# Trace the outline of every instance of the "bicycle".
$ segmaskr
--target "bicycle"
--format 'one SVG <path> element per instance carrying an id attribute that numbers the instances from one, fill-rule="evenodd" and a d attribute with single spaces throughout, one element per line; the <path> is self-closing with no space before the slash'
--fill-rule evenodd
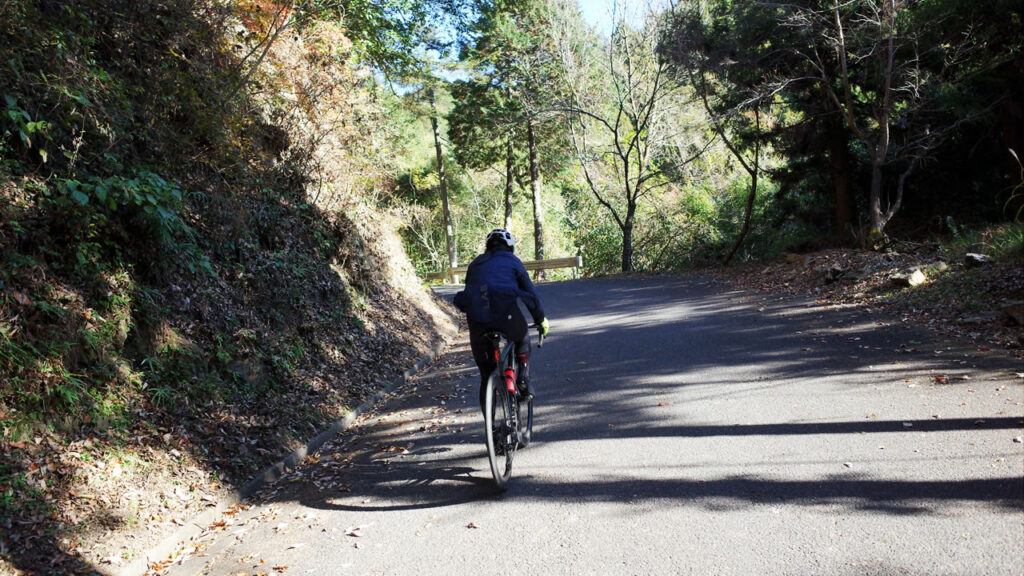
<path id="1" fill-rule="evenodd" d="M 519 366 L 514 352 L 515 346 L 503 332 L 493 331 L 484 335 L 491 341 L 497 363 L 497 367 L 488 378 L 485 392 L 484 413 L 486 444 L 491 471 L 499 489 L 505 490 L 511 475 L 512 462 L 517 449 L 528 446 L 532 438 L 533 410 L 533 397 L 524 399 L 516 384 L 516 376 Z M 544 336 L 539 334 L 538 348 L 542 347 Z M 526 406 L 525 419 L 522 410 L 524 401 Z"/>

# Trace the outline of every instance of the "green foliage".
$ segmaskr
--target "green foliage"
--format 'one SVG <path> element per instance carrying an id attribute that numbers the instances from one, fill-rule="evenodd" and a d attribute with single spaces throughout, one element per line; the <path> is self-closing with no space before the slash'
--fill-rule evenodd
<path id="1" fill-rule="evenodd" d="M 80 179 L 56 178 L 53 189 L 46 187 L 41 190 L 41 206 L 59 217 L 65 242 L 74 247 L 74 265 L 80 275 L 103 273 L 105 259 L 112 258 L 115 263 L 121 261 L 127 252 L 134 252 L 145 257 L 154 258 L 145 264 L 152 269 L 158 269 L 161 261 L 179 263 L 192 273 L 212 274 L 212 267 L 208 257 L 201 250 L 190 227 L 182 219 L 179 212 L 184 209 L 183 192 L 176 184 L 147 169 L 136 169 L 131 176 L 87 177 Z"/>
<path id="2" fill-rule="evenodd" d="M 91 177 L 83 181 L 60 178 L 56 182 L 57 194 L 50 198 L 54 210 L 61 212 L 78 212 L 88 219 L 88 226 L 104 227 L 111 218 L 120 211 L 141 215 L 147 222 L 146 229 L 150 231 L 162 242 L 171 243 L 176 233 L 188 233 L 189 229 L 177 214 L 182 205 L 182 193 L 178 186 L 155 173 L 143 169 L 137 171 L 133 177 L 115 176 L 105 178 Z"/>
<path id="3" fill-rule="evenodd" d="M 221 381 L 207 372 L 202 352 L 192 347 L 181 347 L 171 346 L 158 350 L 157 356 L 144 358 L 142 363 L 144 387 L 153 403 L 161 408 L 172 411 L 201 405 L 205 403 L 222 399 L 225 391 Z"/>
<path id="4" fill-rule="evenodd" d="M 33 121 L 29 112 L 19 106 L 17 100 L 13 95 L 4 94 L 4 102 L 6 106 L 5 115 L 17 132 L 18 139 L 25 149 L 33 149 L 35 139 L 35 148 L 43 162 L 47 162 L 48 156 L 47 150 L 39 145 L 37 137 L 48 138 L 49 123 L 45 121 Z"/>
<path id="5" fill-rule="evenodd" d="M 312 0 L 311 17 L 319 19 L 341 19 L 361 59 L 394 80 L 412 77 L 425 73 L 426 63 L 422 56 L 423 52 L 431 52 L 441 58 L 447 57 L 462 39 L 458 36 L 466 31 L 468 19 L 472 17 L 474 1 L 464 0 Z"/>
<path id="6" fill-rule="evenodd" d="M 0 388 L 11 420 L 4 423 L 6 433 L 19 429 L 26 423 L 37 420 L 63 426 L 65 417 L 72 422 L 102 422 L 108 424 L 121 421 L 125 416 L 125 398 L 129 397 L 140 383 L 135 373 L 120 360 L 119 351 L 130 327 L 133 284 L 127 273 L 109 275 L 105 282 L 105 293 L 94 302 L 95 308 L 82 308 L 80 301 L 51 286 L 37 287 L 35 292 L 28 295 L 16 291 L 13 303 L 33 306 L 39 313 L 32 324 L 25 326 L 15 321 L 0 321 L 0 373 L 4 376 Z M 24 272 L 38 269 L 38 264 L 27 258 L 6 271 L 4 282 L 18 282 Z"/>
<path id="7" fill-rule="evenodd" d="M 6 462 L 0 462 L 0 517 L 14 518 L 20 515 L 35 514 L 48 516 L 56 513 L 57 507 L 53 499 L 47 497 L 47 493 L 34 482 L 29 481 L 30 472 L 22 470 Z"/>
<path id="8" fill-rule="evenodd" d="M 283 341 L 262 337 L 252 330 L 243 328 L 231 334 L 221 332 L 214 335 L 212 351 L 202 350 L 178 337 L 139 362 L 140 374 L 145 383 L 144 388 L 151 402 L 168 411 L 186 411 L 214 403 L 244 403 L 276 392 L 282 383 L 293 377 L 296 369 L 304 362 L 308 352 L 306 344 L 301 338 L 295 337 Z"/>
<path id="9" fill-rule="evenodd" d="M 947 226 L 952 235 L 945 245 L 946 252 L 961 254 L 969 252 L 978 252 L 987 254 L 998 260 L 1010 261 L 1019 260 L 1024 257 L 1024 222 L 1018 222 L 976 227 L 968 227 L 958 226 L 952 217 L 947 217 Z"/>
<path id="10" fill-rule="evenodd" d="M 885 58 L 878 58 L 878 36 L 883 33 L 872 14 L 875 4 L 858 0 L 840 4 L 849 74 L 851 104 L 848 110 L 838 82 L 841 72 L 832 11 L 814 2 L 772 4 L 747 0 L 716 0 L 677 3 L 670 32 L 662 39 L 661 50 L 682 77 L 701 70 L 716 95 L 711 104 L 722 113 L 746 101 L 770 97 L 773 106 L 782 105 L 777 122 L 769 123 L 773 146 L 785 162 L 772 176 L 786 190 L 813 190 L 818 197 L 800 209 L 819 223 L 827 222 L 818 207 L 826 202 L 834 239 L 851 239 L 850 228 L 858 224 L 853 206 L 867 207 L 871 188 L 870 151 L 840 114 L 846 110 L 859 129 L 873 134 L 884 122 L 890 129 L 889 149 L 883 155 L 883 188 L 891 199 L 900 174 L 921 161 L 906 183 L 905 199 L 898 215 L 919 224 L 944 213 L 970 213 L 976 218 L 991 218 L 991 202 L 1005 173 L 999 157 L 1000 123 L 996 108 L 1020 106 L 1013 64 L 1021 47 L 1022 27 L 1019 3 L 1004 1 L 970 3 L 942 0 L 898 5 L 894 86 L 913 85 L 915 90 L 890 93 L 892 107 L 888 117 L 880 118 Z"/>
<path id="11" fill-rule="evenodd" d="M 587 190 L 573 187 L 571 183 L 566 182 L 560 191 L 566 207 L 563 225 L 575 244 L 576 252 L 582 254 L 584 261 L 584 273 L 590 276 L 596 276 L 613 273 L 619 270 L 621 262 L 622 238 L 621 231 L 613 221 L 605 217 Z"/>
<path id="12" fill-rule="evenodd" d="M 522 166 L 524 152 L 522 144 L 521 130 L 517 125 L 523 117 L 523 105 L 500 88 L 487 82 L 475 81 L 458 81 L 451 86 L 455 104 L 447 118 L 449 125 L 448 135 L 454 146 L 454 157 L 463 167 L 480 170 L 496 165 L 504 166 L 507 156 L 507 142 L 518 140 L 518 145 L 513 147 L 513 152 L 518 155 L 516 166 Z"/>

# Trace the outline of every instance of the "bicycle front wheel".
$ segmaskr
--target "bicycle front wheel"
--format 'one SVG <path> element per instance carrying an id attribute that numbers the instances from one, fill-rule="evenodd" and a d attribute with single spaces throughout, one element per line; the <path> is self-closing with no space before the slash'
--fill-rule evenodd
<path id="1" fill-rule="evenodd" d="M 485 399 L 484 414 L 486 443 L 490 467 L 497 486 L 504 491 L 511 476 L 512 462 L 516 447 L 516 431 L 513 425 L 512 410 L 512 399 L 506 388 L 502 375 L 496 369 L 488 379 Z"/>

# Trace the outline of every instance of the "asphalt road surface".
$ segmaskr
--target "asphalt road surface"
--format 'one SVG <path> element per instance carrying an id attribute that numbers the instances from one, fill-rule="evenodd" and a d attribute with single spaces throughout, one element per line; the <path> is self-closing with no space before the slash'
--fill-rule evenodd
<path id="1" fill-rule="evenodd" d="M 404 574 L 925 575 L 1024 575 L 1024 446 L 1021 442 L 1024 361 L 1005 352 L 948 348 L 913 326 L 866 311 L 831 307 L 821 303 L 728 291 L 698 276 L 576 281 L 538 286 L 551 322 L 551 337 L 534 353 L 533 370 L 538 395 L 534 443 L 516 456 L 510 490 L 499 495 L 490 477 L 476 397 L 477 376 L 463 338 L 380 408 L 265 493 L 253 506 L 230 515 L 200 540 L 198 550 L 168 574 Z"/>

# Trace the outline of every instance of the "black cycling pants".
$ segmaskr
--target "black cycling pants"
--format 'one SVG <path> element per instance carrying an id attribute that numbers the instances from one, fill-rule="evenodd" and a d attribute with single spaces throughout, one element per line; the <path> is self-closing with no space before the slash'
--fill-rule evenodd
<path id="1" fill-rule="evenodd" d="M 518 377 L 519 382 L 527 382 L 529 378 L 529 361 L 531 346 L 528 336 L 528 325 L 520 310 L 516 306 L 513 310 L 512 317 L 496 323 L 478 323 L 468 320 L 471 350 L 475 361 L 480 371 L 481 386 L 479 391 L 480 405 L 484 405 L 486 385 L 490 375 L 497 367 L 493 346 L 490 340 L 485 336 L 488 332 L 501 331 L 515 344 L 515 350 L 520 366 Z"/>

